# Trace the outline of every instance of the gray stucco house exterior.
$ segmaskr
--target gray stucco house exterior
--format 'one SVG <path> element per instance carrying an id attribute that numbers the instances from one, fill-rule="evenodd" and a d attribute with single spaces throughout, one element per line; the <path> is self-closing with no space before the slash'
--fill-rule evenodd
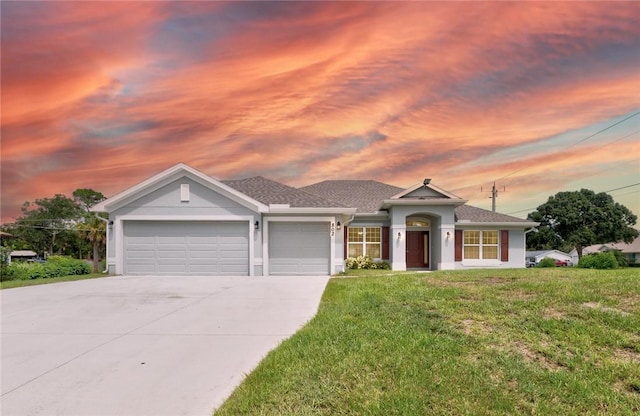
<path id="1" fill-rule="evenodd" d="M 525 268 L 525 231 L 539 224 L 467 205 L 467 201 L 433 185 L 428 179 L 408 190 L 375 181 L 348 180 L 326 181 L 300 188 L 295 188 L 261 177 L 225 181 L 213 178 L 184 164 L 178 164 L 94 206 L 92 211 L 109 213 L 107 232 L 107 263 L 109 273 L 131 275 L 235 275 L 256 276 L 279 275 L 328 275 L 344 270 L 344 260 L 349 256 L 368 255 L 376 260 L 389 262 L 393 270 L 426 270 L 480 268 Z"/>

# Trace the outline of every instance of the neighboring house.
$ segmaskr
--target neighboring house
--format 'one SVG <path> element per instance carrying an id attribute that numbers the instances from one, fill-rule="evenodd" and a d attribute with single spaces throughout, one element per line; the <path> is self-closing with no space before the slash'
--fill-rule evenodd
<path id="1" fill-rule="evenodd" d="M 29 250 L 14 250 L 9 254 L 8 263 L 10 263 L 14 261 L 25 261 L 34 260 L 38 257 L 36 252 Z"/>
<path id="2" fill-rule="evenodd" d="M 619 250 L 624 254 L 628 264 L 640 264 L 640 236 L 630 243 L 619 242 L 615 243 L 597 244 L 586 247 L 583 248 L 583 255 L 591 254 L 613 250 Z M 575 248 L 569 253 L 575 265 L 578 263 L 578 256 L 577 251 Z"/>
<path id="3" fill-rule="evenodd" d="M 109 213 L 107 232 L 107 259 L 109 272 L 118 274 L 237 275 L 306 275 L 331 274 L 344 270 L 345 257 L 366 254 L 379 261 L 389 261 L 393 270 L 421 269 L 426 270 L 484 267 L 520 268 L 525 266 L 525 229 L 539 225 L 532 222 L 466 205 L 466 201 L 425 181 L 407 190 L 375 181 L 327 181 L 297 189 L 262 177 L 224 181 L 213 178 L 183 164 L 178 164 L 94 206 L 91 211 Z"/>
<path id="4" fill-rule="evenodd" d="M 572 260 L 571 255 L 558 250 L 541 250 L 539 251 L 527 251 L 525 254 L 527 262 L 531 262 L 537 265 L 542 259 L 547 258 L 554 258 L 552 259 L 568 262 L 575 264 Z"/>

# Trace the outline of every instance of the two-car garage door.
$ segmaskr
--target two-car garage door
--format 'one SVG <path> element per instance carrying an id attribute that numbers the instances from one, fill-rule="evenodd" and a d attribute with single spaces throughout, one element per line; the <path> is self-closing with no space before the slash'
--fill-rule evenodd
<path id="1" fill-rule="evenodd" d="M 124 221 L 124 274 L 134 275 L 249 275 L 249 258 L 248 239 L 249 227 L 247 222 L 202 222 L 180 221 Z"/>

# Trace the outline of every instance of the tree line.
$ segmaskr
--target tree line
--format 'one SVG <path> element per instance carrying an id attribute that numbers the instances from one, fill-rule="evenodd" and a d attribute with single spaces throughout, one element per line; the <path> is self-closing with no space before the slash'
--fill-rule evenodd
<path id="1" fill-rule="evenodd" d="M 60 193 L 48 198 L 37 199 L 31 202 L 27 201 L 21 207 L 21 215 L 12 223 L 3 225 L 1 230 L 10 234 L 13 238 L 6 238 L 2 239 L 2 245 L 10 250 L 31 250 L 43 257 L 50 255 L 65 255 L 81 259 L 90 257 L 93 261 L 94 272 L 98 272 L 100 259 L 105 255 L 106 226 L 105 217 L 100 214 L 90 212 L 90 207 L 105 199 L 103 193 L 91 189 L 83 188 L 74 190 L 71 198 Z"/>

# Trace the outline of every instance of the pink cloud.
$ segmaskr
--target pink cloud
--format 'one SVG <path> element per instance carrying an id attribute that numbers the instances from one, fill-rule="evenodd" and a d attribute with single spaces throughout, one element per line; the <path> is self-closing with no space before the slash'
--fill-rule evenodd
<path id="1" fill-rule="evenodd" d="M 517 149 L 632 112 L 640 104 L 637 96 L 640 30 L 633 18 L 639 13 L 636 4 L 572 3 L 305 3 L 304 7 L 270 2 L 256 7 L 230 3 L 56 3 L 3 7 L 2 113 L 3 217 L 15 215 L 22 202 L 87 186 L 111 194 L 177 162 L 185 162 L 220 178 L 262 174 L 297 186 L 331 178 L 368 178 L 408 187 L 426 176 L 440 177 L 439 184 L 453 189 L 493 180 L 525 164 L 532 169 L 511 179 L 532 187 L 525 177 L 539 178 L 543 171 L 558 177 L 564 166 L 579 171 L 604 163 L 633 163 L 632 151 L 621 155 L 607 149 L 594 158 L 581 145 L 568 160 L 548 153 L 546 149 L 518 156 Z M 513 148 L 515 158 L 497 162 L 491 156 L 497 150 Z M 557 189 L 563 181 L 553 179 L 534 189 Z"/>

